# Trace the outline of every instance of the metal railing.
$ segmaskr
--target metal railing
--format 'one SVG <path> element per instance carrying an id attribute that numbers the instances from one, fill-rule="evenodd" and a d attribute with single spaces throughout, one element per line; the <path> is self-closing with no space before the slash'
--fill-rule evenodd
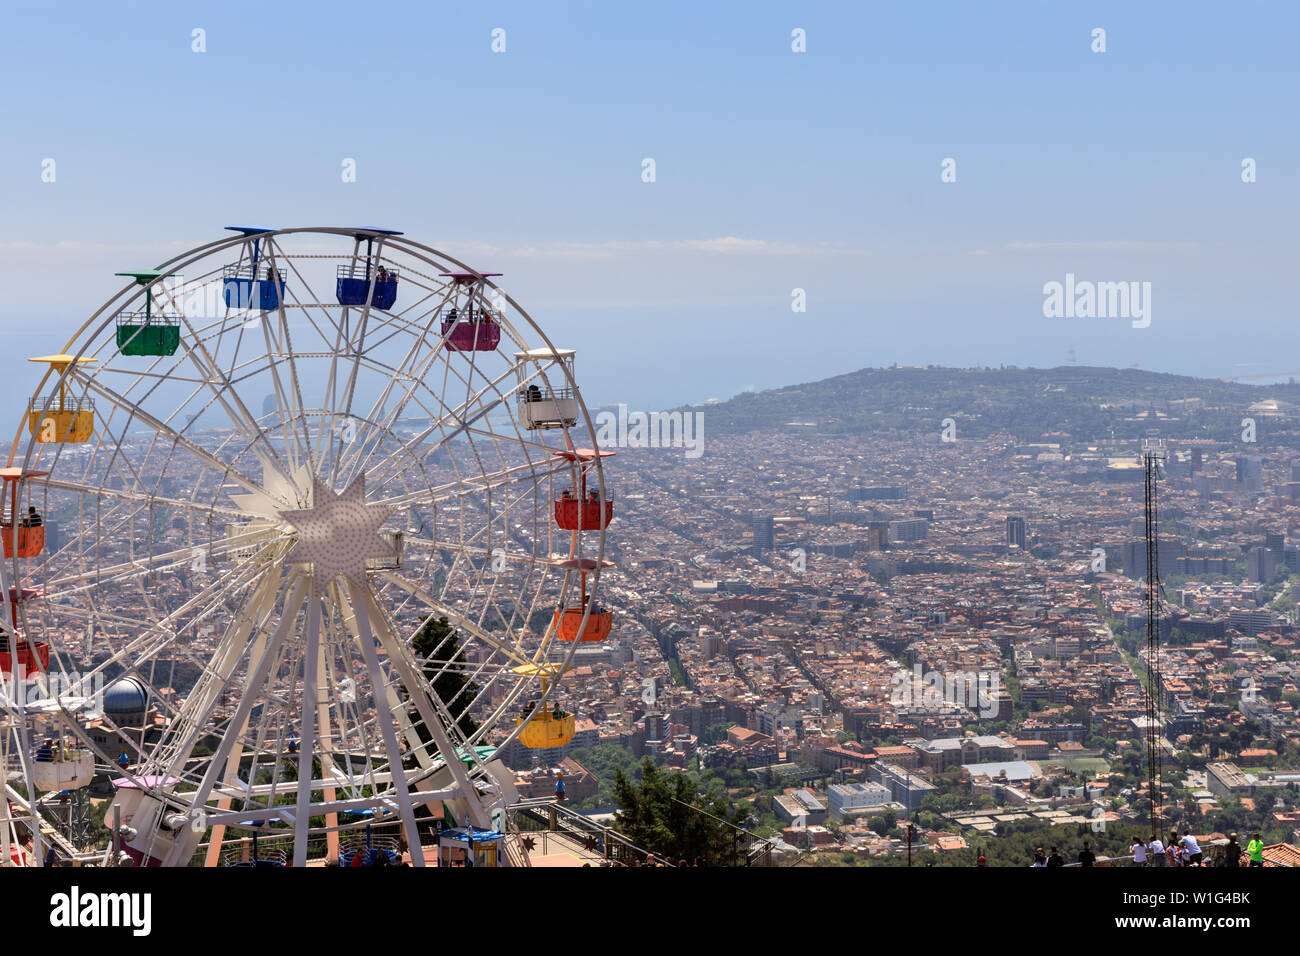
<path id="1" fill-rule="evenodd" d="M 772 866 L 772 861 L 774 844 L 770 841 L 706 811 L 699 807 L 673 798 L 676 803 L 723 825 L 732 836 L 733 846 L 733 865 L 749 867 L 754 866 Z"/>
<path id="2" fill-rule="evenodd" d="M 617 831 L 596 822 L 569 808 L 549 799 L 524 801 L 507 808 L 507 817 L 521 836 L 533 833 L 540 834 L 542 841 L 541 851 L 545 856 L 554 841 L 557 850 L 571 852 L 578 846 L 593 856 L 615 865 L 630 866 L 643 865 L 660 866 L 675 866 L 672 862 L 637 846 Z"/>
<path id="3" fill-rule="evenodd" d="M 229 278 L 256 280 L 270 280 L 266 273 L 273 267 L 265 266 L 255 266 L 250 263 L 240 265 L 229 265 L 223 268 L 223 278 Z M 287 278 L 287 271 L 282 268 L 275 268 L 274 271 L 280 283 L 285 283 Z"/>
<path id="4" fill-rule="evenodd" d="M 86 398 L 75 398 L 67 396 L 60 398 L 58 394 L 49 396 L 33 398 L 29 402 L 30 411 L 39 413 L 52 412 L 93 411 L 95 407 L 93 400 Z"/>
<path id="5" fill-rule="evenodd" d="M 282 867 L 286 865 L 289 859 L 287 850 L 279 847 L 265 848 L 259 844 L 256 861 L 252 856 L 251 850 L 243 847 L 226 851 L 222 856 L 222 865 L 226 867 L 238 867 L 242 866 L 253 867 L 261 866 Z"/>
<path id="6" fill-rule="evenodd" d="M 383 281 L 397 281 L 399 277 L 399 270 L 395 268 L 384 266 L 385 272 L 384 277 L 378 277 L 378 266 L 372 267 L 364 263 L 355 264 L 341 264 L 337 266 L 336 277 L 344 279 L 356 279 L 369 280 L 373 278 L 378 282 Z"/>
<path id="7" fill-rule="evenodd" d="M 136 311 L 119 313 L 117 317 L 117 325 L 148 326 L 179 326 L 181 321 L 180 313 L 170 312 L 150 312 Z"/>
<path id="8" fill-rule="evenodd" d="M 520 403 L 533 402 L 543 402 L 557 399 L 574 398 L 576 393 L 571 387 L 549 388 L 543 388 L 539 386 L 531 386 L 517 390 L 516 395 Z"/>
<path id="9" fill-rule="evenodd" d="M 439 320 L 444 324 L 455 322 L 488 323 L 496 323 L 500 321 L 500 314 L 486 309 L 464 309 L 448 308 L 441 310 L 438 314 Z"/>

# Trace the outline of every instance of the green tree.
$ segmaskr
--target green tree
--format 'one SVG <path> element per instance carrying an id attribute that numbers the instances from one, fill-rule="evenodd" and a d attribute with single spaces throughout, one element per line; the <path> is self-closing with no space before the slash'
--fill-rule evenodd
<path id="1" fill-rule="evenodd" d="M 897 815 L 893 809 L 886 809 L 883 813 L 871 816 L 868 820 L 868 825 L 872 831 L 883 836 L 895 828 L 897 823 Z"/>
<path id="2" fill-rule="evenodd" d="M 597 778 L 598 787 L 596 795 L 586 800 L 573 804 L 574 808 L 607 807 L 615 803 L 614 788 L 617 772 L 621 772 L 634 779 L 639 779 L 639 763 L 631 751 L 618 745 L 605 743 L 589 748 L 574 751 L 570 756 Z"/>
<path id="3" fill-rule="evenodd" d="M 467 711 L 470 704 L 478 694 L 480 688 L 464 673 L 468 667 L 455 632 L 445 616 L 435 620 L 431 618 L 424 623 L 413 639 L 412 650 L 418 658 L 423 660 L 422 670 L 433 691 L 443 703 L 463 735 L 469 736 L 477 729 L 477 724 Z M 428 743 L 432 737 L 427 728 L 421 723 L 416 726 L 421 740 Z"/>
<path id="4" fill-rule="evenodd" d="M 726 740 L 728 729 L 735 725 L 730 722 L 720 722 L 709 725 L 705 730 L 704 735 L 704 743 L 712 745 L 716 745 Z"/>
<path id="5" fill-rule="evenodd" d="M 615 817 L 615 827 L 637 845 L 668 860 L 703 858 L 707 865 L 724 866 L 733 864 L 737 830 L 749 818 L 749 808 L 742 805 L 731 811 L 717 794 L 699 794 L 692 780 L 680 772 L 666 773 L 657 768 L 651 759 L 647 758 L 641 764 L 641 781 L 633 782 L 620 770 L 616 771 L 615 796 L 620 808 Z"/>

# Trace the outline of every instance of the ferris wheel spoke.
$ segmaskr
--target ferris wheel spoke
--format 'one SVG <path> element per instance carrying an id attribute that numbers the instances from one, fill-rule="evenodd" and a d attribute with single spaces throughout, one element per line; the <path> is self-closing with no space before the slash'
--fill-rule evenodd
<path id="1" fill-rule="evenodd" d="M 323 348 L 331 349 L 337 343 L 331 339 L 325 328 L 317 322 L 314 313 L 317 309 L 326 326 L 333 328 L 335 333 L 339 331 L 340 325 L 320 302 L 319 298 L 312 289 L 308 280 L 298 268 L 294 256 L 283 256 L 276 261 L 285 262 L 298 283 L 309 293 L 305 301 L 295 296 L 295 302 L 283 304 L 286 314 L 292 310 L 300 311 L 304 319 L 319 339 Z"/>
<path id="2" fill-rule="evenodd" d="M 365 303 L 362 307 L 356 329 L 356 347 L 349 350 L 353 358 L 346 382 L 342 409 L 345 416 L 351 416 L 360 367 L 360 358 L 363 353 L 370 319 L 373 296 L 368 289 Z M 366 257 L 377 262 L 383 258 L 386 237 L 380 236 L 372 252 L 368 241 Z M 360 247 L 359 236 L 354 245 L 354 260 L 359 257 Z M 369 283 L 373 289 L 374 280 Z"/>
<path id="3" fill-rule="evenodd" d="M 175 611 L 146 626 L 137 637 L 128 642 L 112 660 L 129 668 L 136 662 L 152 660 L 163 652 L 172 650 L 182 635 L 226 607 L 229 601 L 242 595 L 247 588 L 257 582 L 258 573 L 245 568 L 233 570 L 214 582 Z M 103 612 L 87 611 L 84 607 L 59 605 L 59 613 L 69 619 L 92 621 L 105 618 Z M 188 653 L 182 644 L 182 653 Z"/>
<path id="4" fill-rule="evenodd" d="M 565 448 L 561 449 L 523 437 L 522 435 L 516 436 L 473 428 L 467 428 L 465 433 L 469 436 L 482 438 L 494 441 L 506 440 L 520 452 L 526 455 L 530 452 L 536 452 L 539 456 L 539 462 L 534 464 L 540 465 L 540 461 L 548 461 L 555 457 L 557 451 L 573 451 L 571 440 L 566 429 L 565 436 Z M 571 462 L 561 461 L 559 465 L 560 470 L 570 470 L 574 467 Z"/>
<path id="5" fill-rule="evenodd" d="M 140 504 L 151 503 L 156 506 L 160 506 L 198 513 L 219 515 L 233 519 L 248 519 L 248 514 L 232 506 L 211 505 L 191 500 L 168 497 L 142 491 L 138 492 L 125 489 L 116 489 L 109 487 L 92 487 L 83 482 L 75 482 L 46 477 L 33 482 L 55 490 L 100 497 L 115 500 Z"/>
<path id="6" fill-rule="evenodd" d="M 278 311 L 279 327 L 273 337 L 270 321 L 261 323 L 266 343 L 268 356 L 278 358 L 288 366 L 289 384 L 287 388 L 281 380 L 278 370 L 279 362 L 273 361 L 268 364 L 274 387 L 273 393 L 278 405 L 281 422 L 287 424 L 294 440 L 289 465 L 296 472 L 301 462 L 299 453 L 305 456 L 307 468 L 314 472 L 312 447 L 305 416 L 305 408 L 288 323 L 282 309 Z M 298 444 L 300 436 L 304 443 Z"/>
<path id="7" fill-rule="evenodd" d="M 117 393 L 98 382 L 90 382 L 90 389 L 128 414 L 167 436 L 175 443 L 223 476 L 235 481 L 250 491 L 260 491 L 260 486 L 249 478 L 214 456 L 170 426 L 129 402 Z"/>
<path id="8" fill-rule="evenodd" d="M 499 473 L 482 473 L 472 480 L 479 483 L 505 475 L 525 473 L 538 478 L 574 473 L 574 464 L 554 455 L 558 449 L 522 438 L 465 426 L 461 431 L 468 439 L 479 437 L 494 442 L 507 441 L 513 447 L 527 456 L 531 450 L 539 454 L 538 460 L 527 459 L 521 463 L 507 466 Z M 437 443 L 426 446 L 421 454 L 410 456 L 420 465 L 447 447 L 447 439 L 455 436 L 448 436 Z M 405 473 L 395 470 L 386 476 L 382 469 L 376 469 L 369 474 L 379 476 L 373 481 L 372 488 L 378 490 Z M 436 428 L 430 427 L 400 447 L 400 452 L 407 453 L 421 445 Z M 465 483 L 471 479 L 462 479 L 433 488 L 435 492 Z M 401 460 L 396 453 L 390 460 Z"/>
<path id="9" fill-rule="evenodd" d="M 165 652 L 172 652 L 186 630 L 190 630 L 225 607 L 230 598 L 239 596 L 256 580 L 256 576 L 245 571 L 241 574 L 234 572 L 217 581 L 172 613 L 150 624 L 114 656 L 90 673 L 109 672 L 109 662 L 131 669 L 140 661 L 148 662 Z M 64 618 L 90 620 L 104 617 L 104 613 L 88 613 L 80 607 L 60 606 L 60 613 Z M 182 628 L 175 627 L 176 622 L 187 622 L 188 627 Z M 179 648 L 182 654 L 188 654 L 186 646 L 182 644 Z M 137 619 L 134 626 L 140 626 Z"/>
<path id="10" fill-rule="evenodd" d="M 533 662 L 517 643 L 499 640 L 445 603 L 439 600 L 430 592 L 393 571 L 382 571 L 382 577 L 417 599 L 438 615 L 447 617 L 450 623 L 463 629 L 475 639 L 501 653 L 518 665 L 527 665 Z"/>
<path id="11" fill-rule="evenodd" d="M 326 323 L 335 324 L 329 310 L 323 303 L 322 298 L 315 290 L 309 279 L 299 267 L 299 263 L 315 257 L 287 251 L 279 237 L 267 236 L 267 258 L 273 258 L 276 264 L 284 264 L 294 283 L 295 288 L 301 287 L 307 294 L 304 298 L 296 295 L 292 304 L 285 303 L 285 309 L 295 308 L 301 311 L 309 319 L 313 309 L 318 310 Z M 322 341 L 327 341 L 323 335 Z"/>
<path id="12" fill-rule="evenodd" d="M 569 466 L 561 459 L 556 458 L 545 466 L 539 463 L 527 463 L 508 467 L 495 473 L 464 477 L 417 492 L 411 492 L 391 497 L 375 499 L 372 503 L 386 507 L 401 508 L 439 505 L 470 494 L 482 494 L 507 487 L 523 479 L 538 479 L 568 472 Z"/>
<path id="13" fill-rule="evenodd" d="M 376 399 L 364 420 L 368 423 L 378 421 L 394 389 L 401 380 L 407 382 L 404 395 L 373 430 L 369 428 L 357 444 L 362 450 L 366 447 L 372 431 L 381 436 L 389 431 L 401 416 L 411 398 L 426 377 L 429 369 L 438 359 L 441 349 L 442 336 L 433 336 L 427 327 L 414 326 L 414 339 L 406 354 L 394 370 L 394 374 Z M 442 301 L 445 302 L 449 293 L 445 293 Z M 422 348 L 426 354 L 421 359 Z"/>
<path id="14" fill-rule="evenodd" d="M 490 824 L 476 798 L 473 784 L 461 758 L 461 753 L 448 736 L 449 729 L 457 726 L 437 694 L 411 693 L 411 697 L 454 780 L 465 798 L 471 821 L 475 826 L 486 827 Z M 365 613 L 359 616 L 366 639 L 363 643 L 369 660 L 375 656 L 374 642 L 370 638 L 370 621 L 374 623 L 375 634 L 402 682 L 408 689 L 421 687 L 414 659 L 410 651 L 393 633 L 369 590 L 354 584 L 352 590 L 353 603 L 364 607 Z M 472 747 L 466 747 L 464 757 L 477 764 L 478 758 Z M 412 846 L 419 845 L 413 819 L 410 824 Z M 399 792 L 399 802 L 405 790 L 405 779 L 398 775 L 402 788 Z M 396 751 L 395 740 L 390 742 L 390 749 Z M 400 768 L 400 759 L 392 765 Z M 409 805 L 409 792 L 405 798 Z"/>
<path id="15" fill-rule="evenodd" d="M 506 400 L 500 385 L 515 372 L 511 367 L 495 378 L 487 381 L 475 393 L 470 378 L 462 379 L 468 390 L 465 399 L 456 406 L 447 405 L 440 396 L 434 395 L 440 407 L 436 410 L 425 407 L 422 402 L 416 402 L 430 417 L 432 425 L 403 445 L 403 452 L 420 445 L 435 432 L 441 433 L 439 439 L 425 453 L 431 453 L 501 405 Z M 387 433 L 395 422 L 400 418 L 416 395 L 416 388 L 410 387 L 402 398 L 388 413 L 384 421 L 373 429 L 381 434 Z M 422 375 L 413 376 L 413 385 L 423 381 L 429 367 L 442 358 L 449 370 L 451 366 L 442 350 L 434 350 L 429 355 Z M 365 444 L 360 441 L 354 444 L 364 449 Z M 450 430 L 446 427 L 449 422 L 455 426 Z M 485 397 L 493 394 L 497 397 L 490 399 Z M 372 410 L 371 419 L 377 413 Z M 360 450 L 352 459 L 360 456 Z M 382 406 L 377 402 L 376 410 Z"/>
<path id="16" fill-rule="evenodd" d="M 190 547 L 153 555 L 148 560 L 136 559 L 71 575 L 50 579 L 46 584 L 47 589 L 56 589 L 62 594 L 76 593 L 77 586 L 94 582 L 98 589 L 136 579 L 142 576 L 192 563 L 198 554 L 206 556 L 219 557 L 260 544 L 266 549 L 276 542 L 267 541 L 268 530 L 256 530 L 228 536 L 215 540 L 200 548 Z"/>
<path id="17" fill-rule="evenodd" d="M 561 568 L 572 559 L 566 556 L 544 555 L 522 551 L 510 551 L 486 546 L 478 547 L 459 541 L 408 537 L 403 539 L 403 545 L 407 548 L 415 547 L 424 550 L 450 552 L 472 559 L 490 562 L 498 558 L 505 567 L 511 567 L 516 563 L 547 568 Z"/>
<path id="18" fill-rule="evenodd" d="M 288 479 L 292 472 L 287 471 L 284 463 L 233 387 L 233 383 L 201 341 L 195 338 L 192 326 L 182 313 L 182 321 L 192 334 L 188 337 L 196 343 L 191 345 L 186 336 L 180 336 L 180 346 L 191 363 L 202 377 L 210 392 L 214 401 L 221 405 L 228 419 L 251 446 L 260 446 L 266 456 L 264 460 L 274 462 L 284 478 Z M 256 490 L 250 482 L 249 490 Z M 229 401 L 224 393 L 229 393 Z"/>

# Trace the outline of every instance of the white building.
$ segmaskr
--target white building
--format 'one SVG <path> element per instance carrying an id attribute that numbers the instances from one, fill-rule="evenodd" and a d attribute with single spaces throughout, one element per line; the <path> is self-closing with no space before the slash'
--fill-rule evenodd
<path id="1" fill-rule="evenodd" d="M 890 802 L 891 796 L 889 789 L 881 784 L 874 783 L 848 783 L 831 785 L 828 790 L 828 806 L 829 816 L 836 821 L 842 821 L 846 815 L 861 810 L 882 806 Z"/>

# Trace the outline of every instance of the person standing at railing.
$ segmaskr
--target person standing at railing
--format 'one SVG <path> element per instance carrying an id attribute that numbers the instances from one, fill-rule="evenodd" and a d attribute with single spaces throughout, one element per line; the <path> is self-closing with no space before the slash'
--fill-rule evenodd
<path id="1" fill-rule="evenodd" d="M 1254 833 L 1247 847 L 1247 853 L 1250 859 L 1249 867 L 1263 867 L 1263 844 L 1259 833 Z"/>
<path id="2" fill-rule="evenodd" d="M 1131 850 L 1134 866 L 1148 867 L 1147 849 L 1146 846 L 1139 837 L 1135 837 L 1131 846 Z"/>
<path id="3" fill-rule="evenodd" d="M 1153 834 L 1148 848 L 1152 866 L 1161 867 L 1167 865 L 1167 858 L 1165 853 L 1165 849 L 1158 835 Z"/>
<path id="4" fill-rule="evenodd" d="M 1230 834 L 1228 842 L 1224 849 L 1224 855 L 1220 865 L 1224 867 L 1229 867 L 1236 868 L 1240 867 L 1241 848 L 1238 843 L 1238 836 L 1235 832 Z"/>
<path id="5" fill-rule="evenodd" d="M 1077 858 L 1078 862 L 1081 867 L 1090 867 L 1094 866 L 1096 858 L 1095 854 L 1090 848 L 1089 841 L 1084 841 L 1083 848 L 1079 853 Z"/>

